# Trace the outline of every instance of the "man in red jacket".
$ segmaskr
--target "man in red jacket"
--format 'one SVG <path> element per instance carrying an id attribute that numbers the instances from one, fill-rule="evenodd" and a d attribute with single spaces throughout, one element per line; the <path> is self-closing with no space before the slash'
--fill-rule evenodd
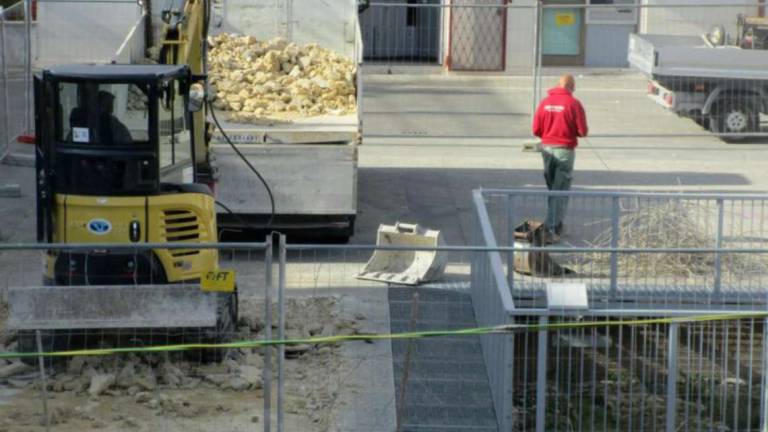
<path id="1" fill-rule="evenodd" d="M 578 137 L 587 137 L 588 129 L 585 112 L 580 102 L 571 95 L 575 89 L 575 81 L 572 75 L 566 74 L 560 78 L 558 86 L 549 90 L 548 95 L 538 106 L 533 123 L 533 134 L 541 139 L 544 168 L 544 175 L 548 189 L 556 191 L 566 191 L 570 189 L 575 158 L 575 149 L 578 144 Z M 549 197 L 547 215 L 545 221 L 547 243 L 555 243 L 559 241 L 563 226 L 562 222 L 565 214 L 568 202 L 568 197 Z"/>

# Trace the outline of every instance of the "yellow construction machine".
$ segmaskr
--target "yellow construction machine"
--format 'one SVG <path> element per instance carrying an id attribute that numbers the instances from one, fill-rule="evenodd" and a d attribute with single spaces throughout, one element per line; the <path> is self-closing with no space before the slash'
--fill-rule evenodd
<path id="1" fill-rule="evenodd" d="M 164 343 L 171 332 L 193 335 L 187 342 L 216 342 L 230 334 L 237 319 L 237 297 L 233 273 L 220 270 L 218 251 L 204 246 L 217 241 L 216 206 L 211 187 L 214 171 L 210 165 L 204 95 L 205 30 L 208 6 L 203 0 L 172 1 L 163 13 L 164 25 L 159 64 L 133 65 L 72 65 L 49 68 L 35 79 L 37 203 L 37 241 L 51 244 L 51 249 L 45 252 L 43 286 L 10 289 L 8 298 L 10 306 L 9 327 L 20 330 L 20 350 L 37 351 L 37 331 L 45 331 L 44 349 L 72 348 L 73 335 L 102 334 L 106 330 L 129 336 L 120 344 L 130 341 L 147 345 L 146 334 L 162 335 Z M 163 245 L 168 247 L 132 248 L 147 243 Z M 206 281 L 226 279 L 228 283 L 210 283 Z M 210 351 L 215 360 L 221 351 Z"/>

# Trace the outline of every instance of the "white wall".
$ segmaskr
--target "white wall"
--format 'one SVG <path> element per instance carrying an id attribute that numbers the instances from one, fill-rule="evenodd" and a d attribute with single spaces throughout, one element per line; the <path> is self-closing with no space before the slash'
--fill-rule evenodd
<path id="1" fill-rule="evenodd" d="M 526 6 L 535 6 L 536 0 L 514 0 L 509 3 L 513 6 L 508 9 L 507 22 L 506 55 L 506 73 L 511 74 L 530 74 L 533 68 L 535 13 L 535 8 Z M 518 5 L 525 8 L 517 8 Z"/>
<path id="2" fill-rule="evenodd" d="M 749 15 L 757 15 L 757 8 L 740 6 L 728 7 L 707 7 L 707 4 L 743 4 L 749 2 L 744 0 L 642 0 L 643 5 L 686 4 L 696 5 L 698 7 L 672 8 L 645 8 L 641 10 L 639 28 L 641 33 L 648 33 L 682 35 L 700 35 L 707 32 L 716 25 L 723 25 L 728 33 L 735 35 L 736 29 L 737 15 L 741 13 Z"/>
<path id="3" fill-rule="evenodd" d="M 355 42 L 357 19 L 357 5 L 355 0 L 224 0 L 224 18 L 221 26 L 211 28 L 211 34 L 227 32 L 254 36 L 259 39 L 270 39 L 276 37 L 288 37 L 287 19 L 288 8 L 292 6 L 293 15 L 291 31 L 293 41 L 299 44 L 316 43 L 354 59 L 356 51 Z"/>
<path id="4" fill-rule="evenodd" d="M 37 30 L 36 35 L 38 46 L 34 61 L 35 68 L 67 63 L 110 62 L 131 29 L 141 16 L 141 9 L 138 5 L 129 3 L 113 3 L 109 4 L 79 0 L 79 2 L 38 2 Z"/>

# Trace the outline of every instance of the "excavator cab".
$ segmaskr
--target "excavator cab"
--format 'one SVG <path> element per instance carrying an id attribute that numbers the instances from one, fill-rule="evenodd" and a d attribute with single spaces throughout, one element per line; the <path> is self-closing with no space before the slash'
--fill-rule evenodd
<path id="1" fill-rule="evenodd" d="M 740 14 L 737 20 L 737 30 L 738 44 L 741 48 L 745 49 L 768 50 L 768 18 L 757 16 L 747 16 Z"/>
<path id="2" fill-rule="evenodd" d="M 38 289 L 18 288 L 9 292 L 10 325 L 22 331 L 75 329 L 208 328 L 215 339 L 231 331 L 237 318 L 236 292 L 204 292 L 200 281 L 210 272 L 219 272 L 218 251 L 199 246 L 217 241 L 215 201 L 209 185 L 196 182 L 194 116 L 189 107 L 201 106 L 190 99 L 190 89 L 197 81 L 186 65 L 73 65 L 47 69 L 35 81 L 36 115 L 37 229 L 38 243 L 73 244 L 73 249 L 52 249 L 44 254 L 43 286 Z M 174 245 L 168 248 L 130 249 L 143 243 Z M 108 243 L 126 247 L 105 248 Z"/>

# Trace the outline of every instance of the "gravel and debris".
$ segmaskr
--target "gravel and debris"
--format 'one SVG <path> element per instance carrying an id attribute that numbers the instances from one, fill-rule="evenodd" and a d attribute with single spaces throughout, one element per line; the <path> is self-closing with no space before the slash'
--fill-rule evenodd
<path id="1" fill-rule="evenodd" d="M 46 382 L 51 400 L 49 414 L 51 424 L 57 424 L 57 430 L 157 430 L 160 421 L 180 425 L 187 421 L 212 422 L 221 417 L 237 423 L 237 431 L 245 424 L 260 423 L 262 413 L 256 411 L 263 405 L 264 369 L 263 348 L 230 350 L 222 363 L 201 363 L 180 352 L 156 353 L 131 353 L 123 355 L 75 357 L 56 365 Z M 327 430 L 339 405 L 339 387 L 343 381 L 344 363 L 339 345 L 302 344 L 286 348 L 286 411 L 303 430 Z M 39 399 L 41 382 L 35 368 L 16 361 L 0 366 L 0 388 L 5 387 L 17 392 L 12 398 L 0 401 L 0 431 L 34 430 L 44 423 Z M 354 334 L 360 331 L 359 319 L 342 319 L 337 311 L 339 299 L 333 296 L 287 299 L 286 337 L 299 338 L 336 334 Z M 240 340 L 262 338 L 264 329 L 262 302 L 241 301 Z M 276 392 L 276 364 L 272 364 L 273 393 Z M 272 360 L 276 361 L 277 348 L 272 347 Z"/>

